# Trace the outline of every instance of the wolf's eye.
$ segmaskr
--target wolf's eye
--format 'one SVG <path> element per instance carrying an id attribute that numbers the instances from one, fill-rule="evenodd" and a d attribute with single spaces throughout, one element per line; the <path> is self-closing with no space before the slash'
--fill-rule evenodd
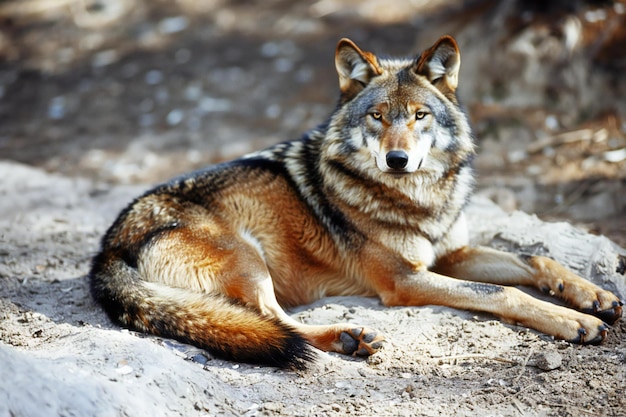
<path id="1" fill-rule="evenodd" d="M 377 111 L 373 111 L 371 114 L 372 118 L 379 121 L 382 119 L 382 113 Z"/>
<path id="2" fill-rule="evenodd" d="M 416 120 L 420 120 L 424 119 L 427 115 L 428 113 L 426 111 L 420 110 L 416 112 L 415 115 Z"/>

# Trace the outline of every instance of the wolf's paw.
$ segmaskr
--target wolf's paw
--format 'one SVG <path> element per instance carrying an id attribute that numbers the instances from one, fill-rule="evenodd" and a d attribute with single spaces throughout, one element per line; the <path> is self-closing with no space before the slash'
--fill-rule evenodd
<path id="1" fill-rule="evenodd" d="M 597 345 L 601 344 L 606 337 L 608 333 L 608 327 L 606 324 L 602 324 L 589 335 L 588 330 L 582 327 L 578 329 L 578 335 L 575 339 L 570 339 L 569 342 L 572 343 L 588 345 Z"/>
<path id="2" fill-rule="evenodd" d="M 341 332 L 339 337 L 342 347 L 342 353 L 350 355 L 361 356 L 367 356 L 373 354 L 381 348 L 384 337 L 374 330 L 363 327 L 358 327 Z"/>
<path id="3" fill-rule="evenodd" d="M 582 311 L 589 314 L 593 314 L 608 324 L 612 324 L 618 320 L 622 316 L 622 312 L 623 302 L 619 300 L 614 300 L 607 302 L 603 303 L 597 300 L 593 300 L 591 308 L 584 308 Z M 612 293 L 609 294 L 614 297 Z"/>
<path id="4" fill-rule="evenodd" d="M 560 323 L 556 336 L 572 343 L 587 345 L 597 345 L 603 342 L 608 334 L 609 326 L 597 318 L 591 315 L 574 312 L 576 315 L 570 315 L 569 319 Z"/>
<path id="5" fill-rule="evenodd" d="M 603 289 L 591 282 L 578 276 L 554 260 L 540 256 L 535 256 L 525 259 L 536 271 L 537 287 L 546 293 L 564 300 L 579 311 L 596 316 L 605 322 L 611 324 L 621 317 L 623 302 L 613 293 Z"/>

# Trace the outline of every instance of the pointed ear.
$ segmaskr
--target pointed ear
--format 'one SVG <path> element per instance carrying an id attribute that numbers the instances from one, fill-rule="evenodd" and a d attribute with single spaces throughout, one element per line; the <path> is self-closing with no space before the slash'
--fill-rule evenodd
<path id="1" fill-rule="evenodd" d="M 415 67 L 416 73 L 427 77 L 433 85 L 441 91 L 448 97 L 456 100 L 455 93 L 458 83 L 458 76 L 460 65 L 460 55 L 458 46 L 455 40 L 450 36 L 443 36 L 430 48 L 422 53 Z"/>
<path id="2" fill-rule="evenodd" d="M 335 56 L 335 63 L 339 78 L 339 82 L 342 95 L 342 101 L 347 101 L 354 97 L 368 84 L 372 77 L 382 74 L 376 56 L 371 53 L 362 51 L 350 40 L 345 38 L 340 40 L 337 46 Z"/>

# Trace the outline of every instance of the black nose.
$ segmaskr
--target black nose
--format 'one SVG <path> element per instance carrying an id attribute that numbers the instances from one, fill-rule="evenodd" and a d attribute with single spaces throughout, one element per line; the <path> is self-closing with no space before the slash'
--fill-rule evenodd
<path id="1" fill-rule="evenodd" d="M 407 166 L 409 157 L 408 157 L 407 153 L 401 150 L 396 150 L 386 153 L 386 161 L 388 166 L 393 169 L 399 170 L 404 168 Z"/>

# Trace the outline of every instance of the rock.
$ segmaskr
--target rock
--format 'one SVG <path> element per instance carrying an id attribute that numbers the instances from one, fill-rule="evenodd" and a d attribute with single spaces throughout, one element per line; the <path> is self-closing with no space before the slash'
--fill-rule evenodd
<path id="1" fill-rule="evenodd" d="M 562 356 L 555 351 L 549 351 L 545 352 L 542 352 L 537 355 L 535 359 L 535 363 L 536 367 L 544 371 L 549 371 L 560 368 L 562 363 Z"/>
<path id="2" fill-rule="evenodd" d="M 470 232 L 470 243 L 490 246 L 500 250 L 531 255 L 541 255 L 549 257 L 564 265 L 582 277 L 612 292 L 622 299 L 626 299 L 626 277 L 622 274 L 626 251 L 605 237 L 589 234 L 565 222 L 543 222 L 537 216 L 518 211 L 508 214 L 486 198 L 474 196 L 466 211 Z"/>

